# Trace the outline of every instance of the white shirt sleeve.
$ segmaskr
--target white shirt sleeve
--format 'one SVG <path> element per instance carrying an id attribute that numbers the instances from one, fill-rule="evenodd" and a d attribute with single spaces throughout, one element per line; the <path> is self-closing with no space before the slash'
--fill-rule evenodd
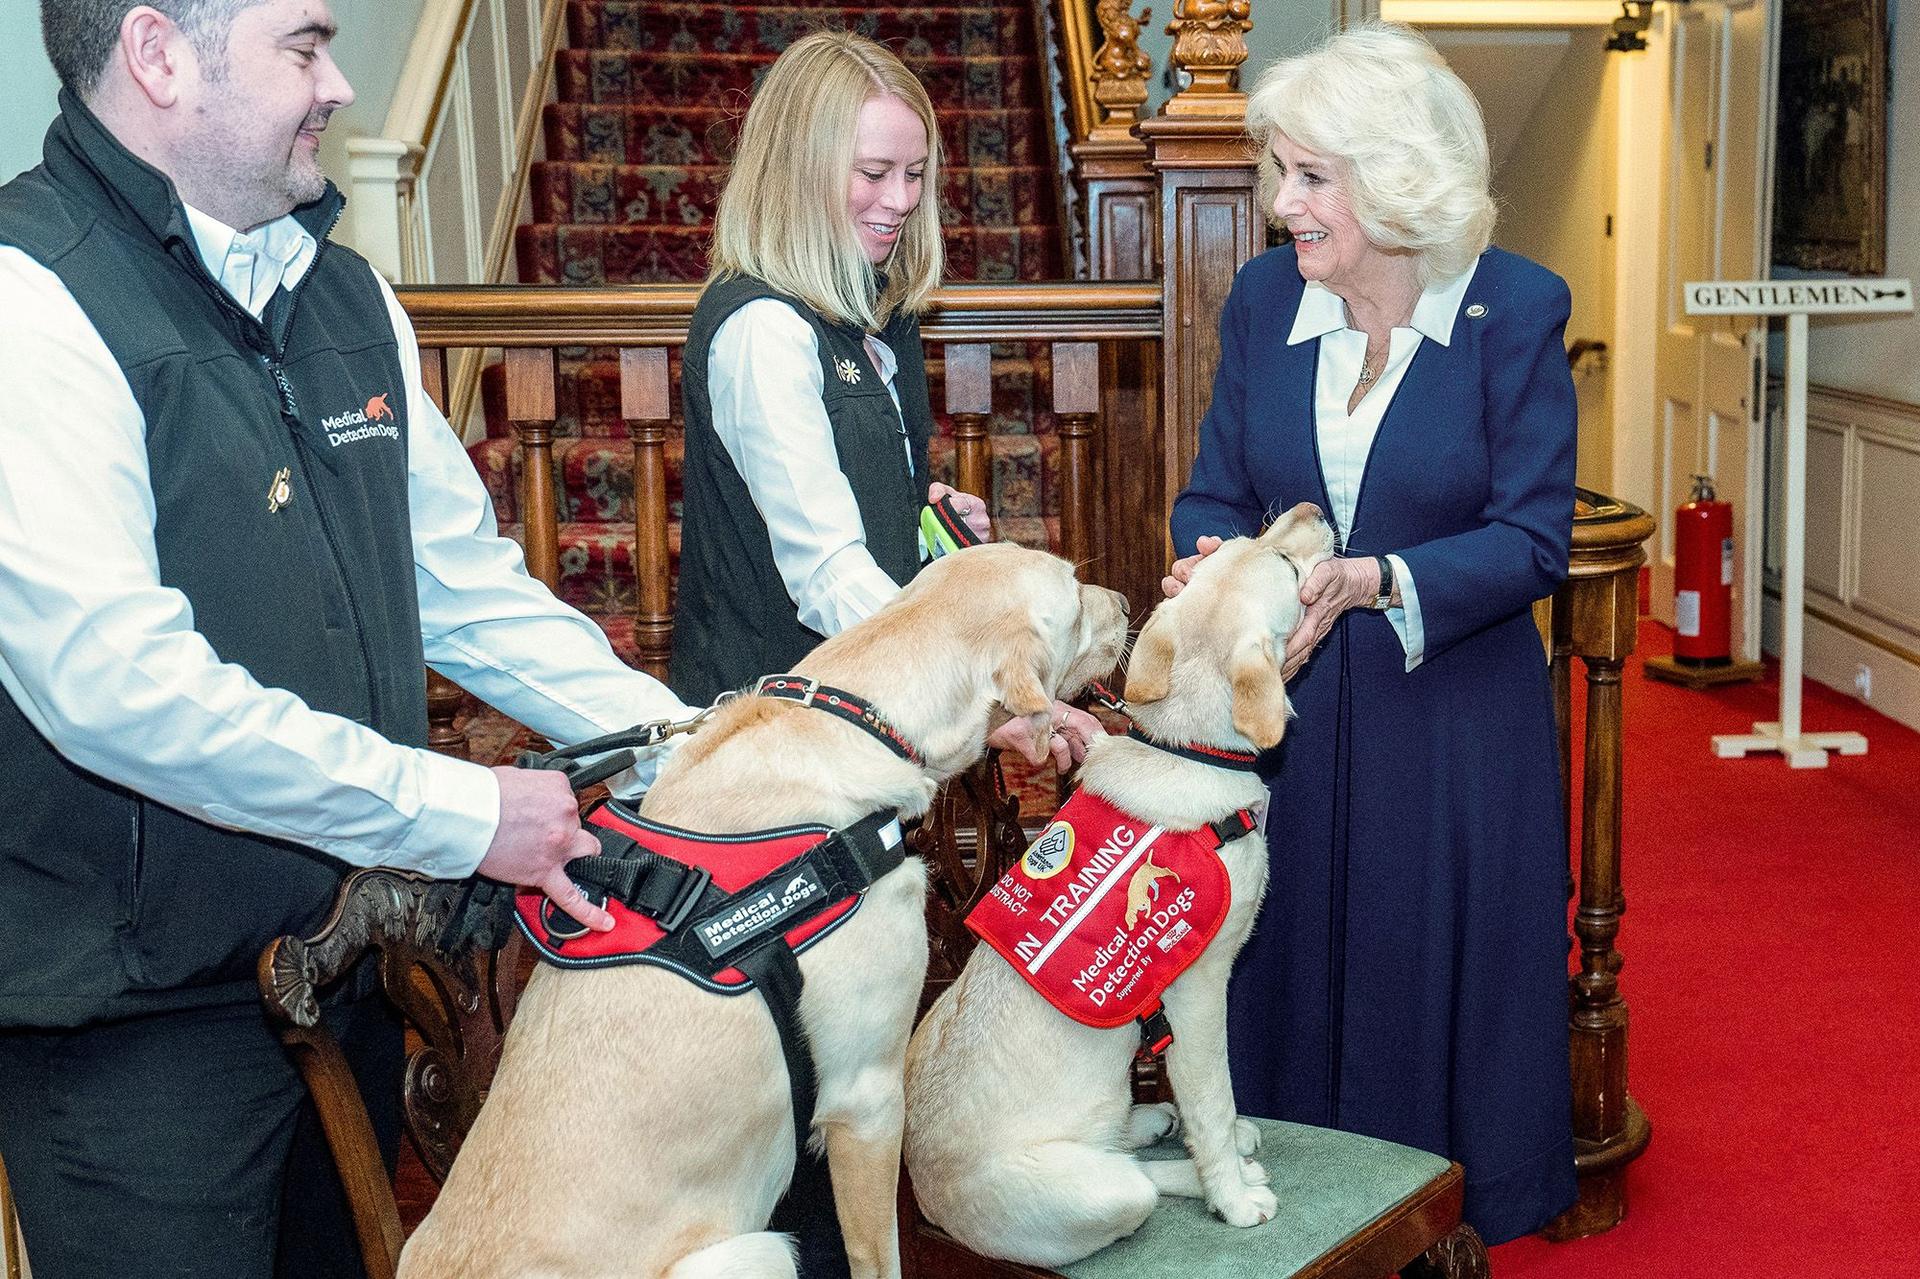
<path id="1" fill-rule="evenodd" d="M 291 693 L 262 686 L 242 667 L 222 661 L 196 629 L 188 599 L 160 582 L 144 419 L 115 360 L 59 278 L 16 249 L 0 249 L 0 529 L 0 681 L 35 728 L 75 765 L 171 807 L 220 825 L 296 841 L 357 865 L 392 865 L 443 876 L 468 874 L 483 855 L 498 820 L 498 788 L 487 769 L 394 744 L 362 725 L 311 709 Z"/>
<path id="2" fill-rule="evenodd" d="M 622 664 L 598 626 L 526 574 L 521 547 L 498 534 L 491 501 L 457 435 L 420 384 L 417 338 L 387 282 L 379 280 L 399 343 L 408 406 L 409 496 L 416 584 L 426 658 L 434 669 L 558 744 L 568 744 L 656 719 L 683 719 L 693 712 L 656 679 Z M 666 747 L 644 758 L 635 772 L 639 784 L 649 784 Z"/>
<path id="3" fill-rule="evenodd" d="M 75 765 L 171 807 L 219 825 L 295 841 L 357 865 L 387 865 L 453 878 L 476 867 L 498 826 L 498 786 L 488 769 L 401 745 L 343 717 L 315 711 L 289 692 L 261 686 L 244 668 L 221 660 L 197 629 L 186 596 L 160 582 L 144 421 L 122 371 L 59 278 L 16 249 L 0 252 L 0 586 L 0 681 L 38 732 Z M 420 563 L 422 613 L 441 629 L 431 642 L 447 668 L 461 674 L 455 652 L 482 666 L 501 651 L 486 626 L 479 641 L 467 638 L 473 612 L 518 598 L 544 624 L 519 641 L 541 653 L 519 685 L 534 689 L 533 706 L 492 683 L 486 687 L 561 741 L 597 732 L 684 708 L 655 681 L 619 666 L 604 644 L 571 635 L 586 619 L 551 621 L 570 612 L 549 597 L 543 609 L 526 589 L 492 580 L 503 553 L 465 570 L 438 562 L 454 539 L 428 533 L 433 548 Z M 413 501 L 445 521 L 464 486 L 440 476 L 457 459 L 473 492 L 480 484 L 443 422 L 417 417 L 411 438 L 427 445 L 410 463 Z M 427 588 L 473 584 L 493 588 L 460 611 Z M 573 661 L 581 678 L 543 691 L 539 676 Z M 611 721 L 563 711 L 588 702 L 616 711 Z M 416 360 L 408 366 L 409 403 L 422 404 Z M 411 330 L 395 325 L 411 351 Z"/>
<path id="4" fill-rule="evenodd" d="M 1387 609 L 1386 616 L 1402 643 L 1406 658 L 1405 671 L 1411 673 L 1424 659 L 1424 628 L 1417 592 L 1411 571 L 1400 555 L 1390 553 L 1386 557 L 1393 567 L 1395 585 L 1402 599 L 1402 606 Z"/>
<path id="5" fill-rule="evenodd" d="M 872 614 L 898 593 L 899 586 L 880 568 L 865 544 L 864 528 L 851 487 L 839 466 L 831 425 L 823 402 L 824 382 L 814 330 L 792 307 L 776 299 L 759 299 L 737 310 L 717 330 L 709 353 L 709 390 L 714 427 L 769 530 L 773 558 L 802 624 L 829 637 Z"/>

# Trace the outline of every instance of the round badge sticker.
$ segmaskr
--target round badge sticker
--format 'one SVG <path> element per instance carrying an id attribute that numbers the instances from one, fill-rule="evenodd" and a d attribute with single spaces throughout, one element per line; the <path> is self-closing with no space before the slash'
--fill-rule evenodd
<path id="1" fill-rule="evenodd" d="M 1072 860 L 1075 834 L 1072 826 L 1065 822 L 1055 822 L 1034 841 L 1025 852 L 1022 862 L 1023 869 L 1031 879 L 1046 879 L 1066 868 Z"/>

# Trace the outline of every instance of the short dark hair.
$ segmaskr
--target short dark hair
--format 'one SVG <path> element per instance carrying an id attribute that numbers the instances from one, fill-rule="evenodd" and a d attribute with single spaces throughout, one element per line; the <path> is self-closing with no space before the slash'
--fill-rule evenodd
<path id="1" fill-rule="evenodd" d="M 44 45 L 62 85 L 85 101 L 97 87 L 119 36 L 120 24 L 131 9 L 143 3 L 163 13 L 183 31 L 202 60 L 213 71 L 224 65 L 229 30 L 236 15 L 260 0 L 41 0 L 41 22 Z"/>

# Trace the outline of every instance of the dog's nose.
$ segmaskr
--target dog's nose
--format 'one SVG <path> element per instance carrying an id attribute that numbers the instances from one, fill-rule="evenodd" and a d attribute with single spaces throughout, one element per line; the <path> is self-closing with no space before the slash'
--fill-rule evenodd
<path id="1" fill-rule="evenodd" d="M 1310 502 L 1300 502 L 1289 514 L 1306 519 L 1324 519 L 1324 514 L 1317 505 Z"/>

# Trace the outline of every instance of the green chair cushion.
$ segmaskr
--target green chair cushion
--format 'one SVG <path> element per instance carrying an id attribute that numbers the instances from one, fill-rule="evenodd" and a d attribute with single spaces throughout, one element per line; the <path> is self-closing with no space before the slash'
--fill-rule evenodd
<path id="1" fill-rule="evenodd" d="M 1436 1155 L 1368 1137 L 1271 1120 L 1254 1119 L 1263 1136 L 1258 1158 L 1268 1172 L 1279 1204 L 1276 1218 L 1258 1227 L 1239 1229 L 1219 1221 L 1196 1199 L 1165 1197 L 1138 1232 L 1076 1263 L 1058 1268 L 1071 1279 L 1131 1279 L 1160 1275 L 1201 1276 L 1207 1279 L 1284 1279 L 1299 1272 L 1448 1170 L 1449 1161 Z M 1187 1157 L 1177 1139 L 1139 1152 L 1145 1160 Z"/>

